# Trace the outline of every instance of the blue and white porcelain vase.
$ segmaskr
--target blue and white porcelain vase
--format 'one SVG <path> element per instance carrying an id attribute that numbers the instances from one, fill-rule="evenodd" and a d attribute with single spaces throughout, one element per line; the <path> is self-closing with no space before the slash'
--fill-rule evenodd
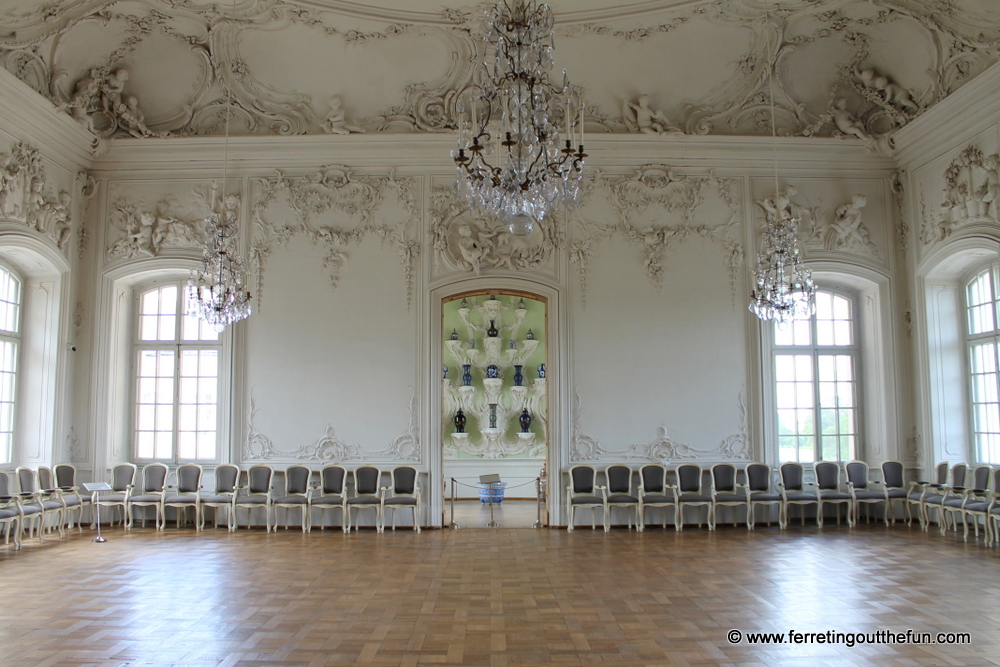
<path id="1" fill-rule="evenodd" d="M 533 332 L 530 328 L 525 336 L 527 340 L 533 340 L 534 338 L 534 334 Z"/>
<path id="2" fill-rule="evenodd" d="M 495 379 L 499 377 L 499 368 L 495 365 L 492 364 L 487 366 L 487 372 L 486 377 L 490 379 Z"/>
<path id="3" fill-rule="evenodd" d="M 525 407 L 519 417 L 519 422 L 521 429 L 521 433 L 528 433 L 532 422 L 532 418 L 527 409 Z"/>
<path id="4" fill-rule="evenodd" d="M 524 379 L 522 371 L 523 371 L 523 365 L 514 365 L 515 373 L 513 377 L 515 386 L 522 386 L 523 380 Z"/>
<path id="5" fill-rule="evenodd" d="M 443 379 L 447 380 L 448 379 L 448 375 L 449 369 L 447 365 L 443 365 Z"/>
<path id="6" fill-rule="evenodd" d="M 472 381 L 471 368 L 471 364 L 462 364 L 463 371 L 462 380 L 463 386 L 470 386 Z"/>
<path id="7" fill-rule="evenodd" d="M 489 405 L 489 420 L 490 428 L 493 429 L 497 428 L 497 404 L 493 403 Z"/>
<path id="8" fill-rule="evenodd" d="M 543 363 L 538 365 L 537 372 L 539 379 L 544 379 L 546 376 L 546 365 Z"/>
<path id="9" fill-rule="evenodd" d="M 453 329 L 453 330 L 450 335 L 450 339 L 453 340 L 458 340 L 459 337 L 456 329 Z"/>

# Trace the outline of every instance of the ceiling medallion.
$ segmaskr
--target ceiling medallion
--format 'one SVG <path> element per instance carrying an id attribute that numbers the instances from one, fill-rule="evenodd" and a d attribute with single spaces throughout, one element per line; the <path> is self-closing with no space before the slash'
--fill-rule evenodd
<path id="1" fill-rule="evenodd" d="M 451 154 L 457 166 L 457 189 L 470 201 L 470 207 L 503 219 L 512 234 L 526 235 L 558 205 L 575 206 L 584 165 L 584 101 L 581 88 L 571 85 L 564 70 L 561 87 L 556 87 L 548 77 L 553 64 L 553 19 L 550 7 L 531 0 L 502 1 L 489 11 L 486 21 L 486 51 L 494 54 L 474 74 L 474 84 L 458 102 L 459 124 L 458 148 Z"/>

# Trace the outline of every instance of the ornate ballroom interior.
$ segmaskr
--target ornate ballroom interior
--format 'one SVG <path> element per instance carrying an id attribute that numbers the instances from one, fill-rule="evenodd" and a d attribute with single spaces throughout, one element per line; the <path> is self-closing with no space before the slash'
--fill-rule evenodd
<path id="1" fill-rule="evenodd" d="M 215 465 L 416 466 L 425 492 L 422 525 L 442 527 L 446 479 L 495 472 L 512 482 L 549 471 L 549 525 L 565 526 L 565 473 L 572 465 L 782 462 L 823 458 L 903 461 L 909 478 L 919 478 L 940 461 L 1000 464 L 999 427 L 978 425 L 972 413 L 998 404 L 976 393 L 967 368 L 969 282 L 996 262 L 1000 244 L 1000 6 L 991 0 L 554 0 L 554 81 L 565 69 L 579 95 L 579 112 L 552 111 L 586 141 L 586 162 L 574 206 L 557 206 L 527 234 L 515 234 L 500 218 L 473 210 L 457 188 L 455 155 L 463 117 L 476 114 L 477 72 L 492 56 L 484 45 L 483 6 L 426 0 L 68 0 L 59 4 L 1 0 L 0 10 L 0 266 L 22 316 L 0 335 L 13 365 L 4 366 L 2 469 L 73 463 L 81 480 L 104 480 L 116 462 L 198 462 L 210 479 Z M 803 258 L 833 319 L 850 329 L 848 402 L 840 402 L 834 443 L 781 421 L 789 399 L 778 352 L 789 334 L 747 310 L 767 210 L 778 207 L 795 215 Z M 232 211 L 253 312 L 218 335 L 175 333 L 184 285 L 203 260 L 207 216 Z M 174 381 L 198 384 L 193 399 L 171 412 Z M 197 360 L 194 370 L 167 369 L 176 355 Z M 455 434 L 457 409 L 467 417 L 466 434 Z"/>

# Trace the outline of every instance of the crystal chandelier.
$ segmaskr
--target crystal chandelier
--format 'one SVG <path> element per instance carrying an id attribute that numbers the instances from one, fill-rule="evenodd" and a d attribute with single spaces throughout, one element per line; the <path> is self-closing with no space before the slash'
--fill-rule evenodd
<path id="1" fill-rule="evenodd" d="M 212 212 L 205 220 L 206 240 L 201 267 L 192 271 L 187 288 L 188 314 L 197 317 L 212 326 L 220 333 L 229 325 L 248 317 L 252 312 L 251 295 L 246 286 L 246 272 L 238 251 L 238 237 L 239 227 L 237 215 L 238 202 L 226 195 L 228 171 L 229 126 L 231 111 L 231 93 L 227 98 L 225 133 L 224 173 L 221 192 L 212 184 Z"/>
<path id="2" fill-rule="evenodd" d="M 583 124 L 585 106 L 581 89 L 571 86 L 564 70 L 561 88 L 554 87 L 549 77 L 553 62 L 553 17 L 549 6 L 530 0 L 504 0 L 489 11 L 486 27 L 487 52 L 493 46 L 493 57 L 477 70 L 469 110 L 462 98 L 456 105 L 459 116 L 459 144 L 452 156 L 457 166 L 457 187 L 468 199 L 471 207 L 496 216 L 506 222 L 512 234 L 526 235 L 559 204 L 575 205 L 584 165 Z M 560 123 L 564 129 L 564 137 L 559 135 Z"/>
<path id="3" fill-rule="evenodd" d="M 810 317 L 815 309 L 815 295 L 816 289 L 809 270 L 803 265 L 797 232 L 797 219 L 791 214 L 791 204 L 786 193 L 779 190 L 773 76 L 773 67 L 768 72 L 775 192 L 774 197 L 765 202 L 766 217 L 761 233 L 761 246 L 754 274 L 755 289 L 752 289 L 749 310 L 763 321 L 773 321 L 783 327 L 793 320 Z M 765 2 L 766 19 L 770 21 L 768 8 Z"/>

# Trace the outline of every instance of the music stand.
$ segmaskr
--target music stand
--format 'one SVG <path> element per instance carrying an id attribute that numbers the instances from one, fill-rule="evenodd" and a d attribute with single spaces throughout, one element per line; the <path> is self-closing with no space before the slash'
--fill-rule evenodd
<path id="1" fill-rule="evenodd" d="M 496 486 L 502 481 L 498 474 L 486 474 L 480 476 L 480 484 L 488 487 L 489 499 L 489 503 L 491 514 L 491 519 L 487 527 L 497 527 L 498 525 L 494 519 L 494 513 L 493 504 Z"/>
<path id="2" fill-rule="evenodd" d="M 84 489 L 92 493 L 92 504 L 95 514 L 95 521 L 97 528 L 97 535 L 93 541 L 99 543 L 103 543 L 107 541 L 101 534 L 101 526 L 99 512 L 99 491 L 110 491 L 114 489 L 106 482 L 93 482 L 91 483 L 83 483 Z"/>

